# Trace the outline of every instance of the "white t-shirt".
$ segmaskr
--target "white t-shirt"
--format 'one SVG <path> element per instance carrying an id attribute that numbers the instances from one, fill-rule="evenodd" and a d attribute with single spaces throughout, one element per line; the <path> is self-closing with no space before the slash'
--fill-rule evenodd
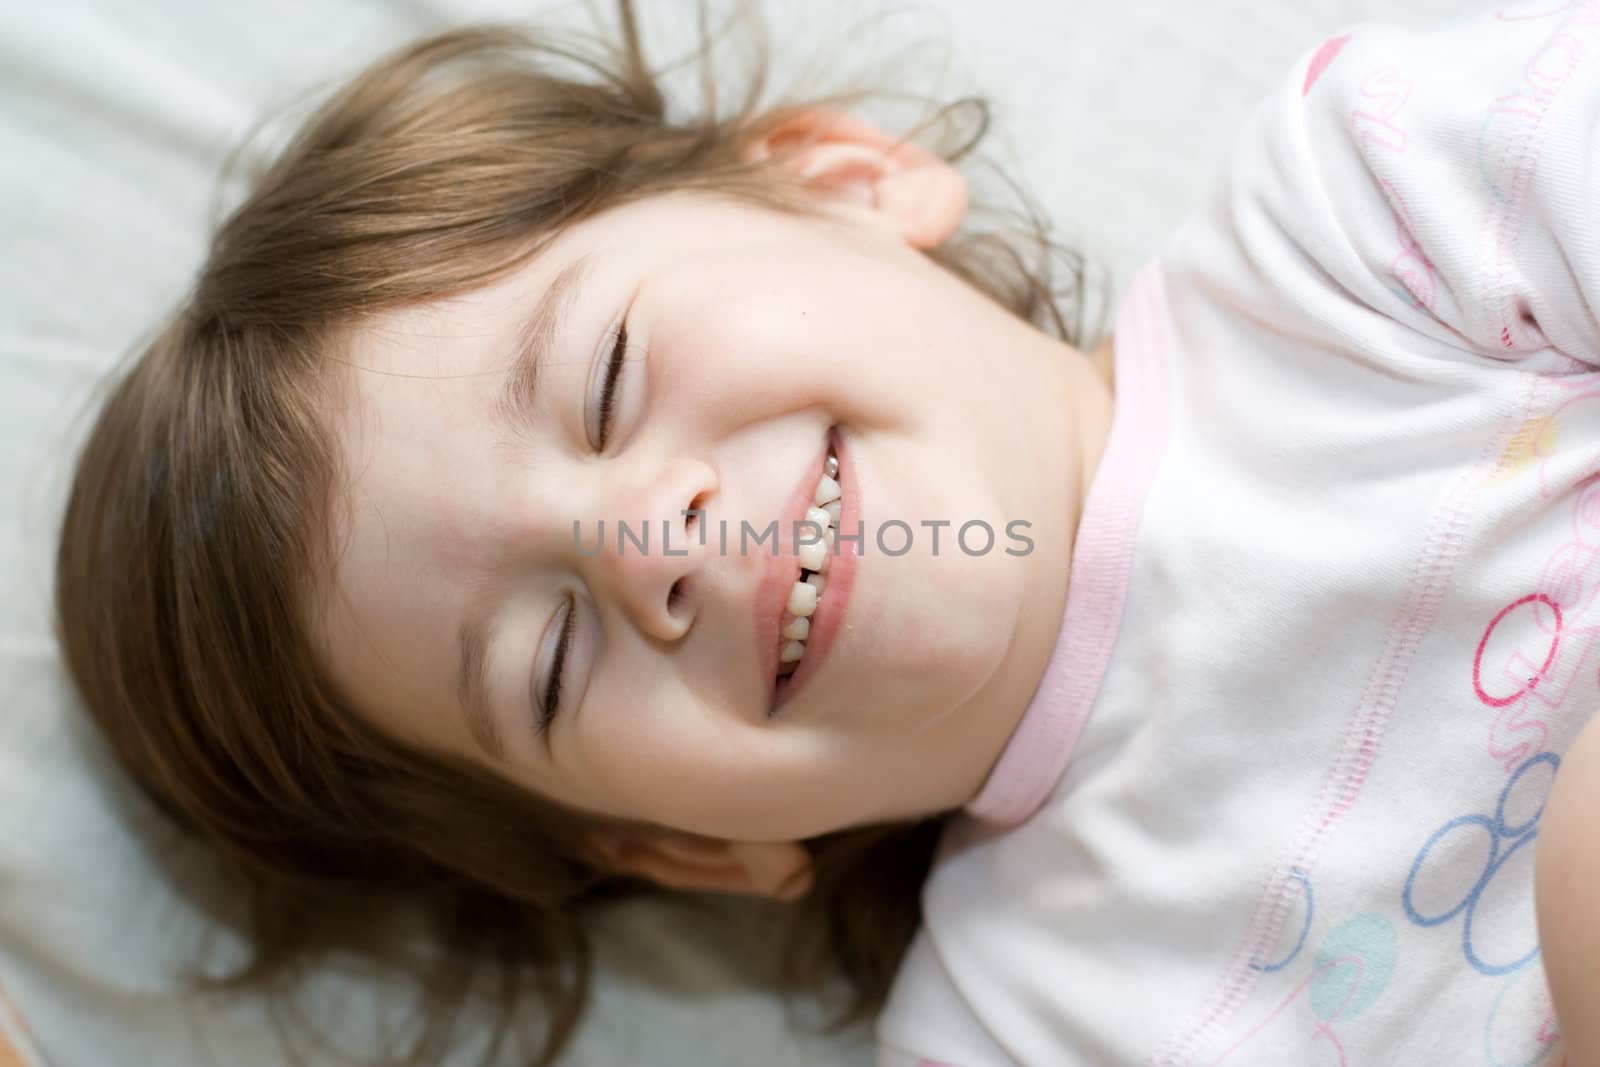
<path id="1" fill-rule="evenodd" d="M 1540 0 L 1421 29 L 1360 23 L 1311 49 L 1251 116 L 1205 209 L 1183 225 L 1119 301 L 1115 322 L 1116 415 L 1076 536 L 1064 628 L 1039 691 L 980 794 L 951 822 L 923 896 L 925 917 L 878 1027 L 883 1066 L 1561 1064 L 1563 1050 L 1539 954 L 1533 895 L 1534 841 L 1560 759 L 1600 701 L 1600 342 L 1600 3 Z"/>

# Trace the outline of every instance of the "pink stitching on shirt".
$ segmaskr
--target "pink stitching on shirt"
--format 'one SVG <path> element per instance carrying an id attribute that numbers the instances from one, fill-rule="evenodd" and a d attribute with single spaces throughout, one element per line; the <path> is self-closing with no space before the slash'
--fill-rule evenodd
<path id="1" fill-rule="evenodd" d="M 1402 75 L 1396 68 L 1389 66 L 1375 72 L 1364 79 L 1360 87 L 1360 95 L 1368 99 L 1380 101 L 1378 114 L 1358 109 L 1351 114 L 1351 125 L 1358 130 L 1357 144 L 1364 149 L 1371 143 L 1376 143 L 1402 156 L 1406 151 L 1408 135 L 1393 122 L 1394 117 L 1407 103 L 1415 84 L 1413 80 Z"/>
<path id="2" fill-rule="evenodd" d="M 1410 99 L 1415 82 L 1391 66 L 1386 66 L 1365 77 L 1360 87 L 1360 96 L 1377 102 L 1377 113 L 1358 108 L 1351 113 L 1351 126 L 1358 131 L 1357 143 L 1365 152 L 1376 146 L 1400 157 L 1406 153 L 1409 141 L 1408 133 L 1397 124 L 1396 117 Z M 1417 306 L 1433 311 L 1437 290 L 1436 269 L 1416 238 L 1413 217 L 1405 198 L 1394 183 L 1379 177 L 1378 182 L 1391 209 L 1399 250 L 1387 265 L 1388 272 L 1400 281 Z M 1369 159 L 1375 173 L 1382 169 L 1376 159 Z"/>
<path id="3" fill-rule="evenodd" d="M 1473 463 L 1463 469 L 1428 522 L 1401 604 L 1391 623 L 1383 650 L 1374 663 L 1346 723 L 1340 748 L 1328 770 L 1321 793 L 1262 886 L 1246 937 L 1194 1019 L 1172 1034 L 1154 1054 L 1150 1063 L 1167 1067 L 1189 1063 L 1196 1050 L 1243 1005 L 1279 939 L 1283 924 L 1299 896 L 1297 873 L 1314 870 L 1322 843 L 1336 823 L 1354 807 L 1383 739 L 1384 731 L 1423 639 L 1432 628 L 1467 541 L 1475 513 L 1469 504 L 1496 467 L 1498 459 L 1522 424 L 1521 410 L 1508 411 Z"/>
<path id="4" fill-rule="evenodd" d="M 1546 748 L 1551 727 L 1547 718 L 1532 714 L 1536 704 L 1552 716 L 1561 710 L 1591 653 L 1600 638 L 1600 614 L 1594 609 L 1600 589 L 1600 468 L 1600 452 L 1592 453 L 1577 465 L 1584 479 L 1575 486 L 1564 472 L 1573 462 L 1571 451 L 1559 453 L 1554 446 L 1556 418 L 1565 412 L 1574 425 L 1587 425 L 1600 405 L 1600 386 L 1574 387 L 1560 379 L 1535 379 L 1539 385 L 1573 392 L 1542 420 L 1531 446 L 1538 454 L 1537 477 L 1542 500 L 1577 491 L 1569 515 L 1569 538 L 1549 553 L 1533 591 L 1501 609 L 1486 626 L 1473 661 L 1473 690 L 1481 703 L 1497 710 L 1486 740 L 1486 753 L 1510 773 L 1520 762 Z M 1505 618 L 1522 605 L 1530 605 L 1531 619 L 1524 621 L 1518 612 L 1519 627 L 1508 628 L 1510 647 L 1502 652 L 1497 672 L 1482 671 L 1485 648 Z M 1484 679 L 1504 679 L 1516 688 L 1508 694 L 1496 695 Z M 1521 734 L 1537 734 L 1537 741 L 1520 739 Z M 1558 455 L 1562 461 L 1559 469 L 1551 470 Z"/>
<path id="5" fill-rule="evenodd" d="M 1572 13 L 1522 66 L 1522 86 L 1491 101 L 1480 130 L 1477 150 L 1482 177 L 1494 196 L 1484 233 L 1485 253 L 1495 283 L 1484 288 L 1482 311 L 1486 321 L 1499 324 L 1498 338 L 1502 349 L 1536 351 L 1549 346 L 1524 299 L 1514 299 L 1507 277 L 1513 266 L 1526 197 L 1536 172 L 1536 165 L 1548 127 L 1544 120 L 1551 106 L 1572 85 L 1572 75 L 1586 56 L 1585 40 L 1573 35 L 1571 30 L 1600 28 L 1600 6 L 1591 1 L 1572 7 Z M 1500 136 L 1496 116 L 1505 117 L 1519 127 L 1503 137 L 1504 151 L 1492 165 L 1485 156 L 1490 144 Z"/>
<path id="6" fill-rule="evenodd" d="M 1225 1062 L 1277 1017 L 1324 975 L 1343 965 L 1354 965 L 1355 972 L 1345 996 L 1336 1009 L 1326 1019 L 1319 1019 L 1312 1031 L 1327 1037 L 1339 1052 L 1340 1063 L 1344 1062 L 1343 1047 L 1330 1024 L 1339 1018 L 1360 990 L 1366 962 L 1358 955 L 1346 955 L 1319 963 L 1296 988 L 1290 991 L 1270 1013 L 1207 1066 L 1215 1067 Z"/>
<path id="7" fill-rule="evenodd" d="M 1473 525 L 1472 499 L 1522 420 L 1509 411 L 1474 464 L 1464 470 L 1431 515 L 1400 607 L 1389 629 L 1384 647 L 1347 721 L 1339 753 L 1328 770 L 1321 794 L 1262 887 L 1250 925 L 1237 954 L 1191 1018 L 1165 1040 L 1150 1061 L 1158 1065 L 1188 1064 L 1221 1026 L 1239 1010 L 1260 976 L 1259 963 L 1268 959 L 1296 896 L 1295 871 L 1310 871 L 1331 828 L 1353 807 L 1381 744 L 1386 725 L 1424 636 L 1432 629 Z M 1543 119 L 1553 95 L 1551 68 L 1536 60 L 1524 66 L 1524 80 L 1532 73 L 1538 89 L 1496 99 L 1488 107 L 1478 143 L 1480 166 L 1492 145 L 1500 150 L 1495 176 L 1505 175 L 1510 186 L 1497 187 L 1486 165 L 1481 174 L 1495 195 L 1485 234 L 1485 252 L 1479 276 L 1498 283 L 1484 297 L 1485 322 L 1494 322 L 1516 236 L 1510 224 L 1517 219 L 1545 131 Z M 1362 131 L 1360 145 L 1378 144 L 1399 153 L 1406 143 L 1392 123 L 1375 119 Z M 1514 345 L 1518 336 L 1543 342 L 1530 318 L 1502 317 L 1502 344 Z M 1586 2 L 1561 28 L 1583 26 L 1595 19 L 1596 4 Z M 1497 113 L 1523 119 L 1511 133 L 1489 129 Z M 1392 86 L 1375 83 L 1373 90 L 1390 90 L 1390 101 L 1396 96 Z M 1547 58 L 1573 54 L 1565 47 Z"/>
<path id="8" fill-rule="evenodd" d="M 1436 268 L 1424 252 L 1415 237 L 1411 214 L 1400 192 L 1388 179 L 1380 179 L 1379 183 L 1390 201 L 1395 224 L 1396 239 L 1402 248 L 1388 264 L 1388 269 L 1412 296 L 1418 305 L 1432 312 L 1436 296 Z"/>

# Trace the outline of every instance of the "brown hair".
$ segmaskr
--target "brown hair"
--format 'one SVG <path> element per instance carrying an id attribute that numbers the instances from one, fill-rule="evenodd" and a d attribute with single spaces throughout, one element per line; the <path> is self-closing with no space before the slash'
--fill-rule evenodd
<path id="1" fill-rule="evenodd" d="M 588 39 L 587 49 L 514 25 L 465 28 L 433 35 L 377 61 L 312 115 L 214 236 L 205 265 L 177 312 L 114 385 L 80 457 L 59 543 L 56 592 L 63 652 L 87 708 L 134 779 L 175 822 L 214 848 L 237 882 L 253 956 L 233 975 L 197 979 L 205 989 L 283 991 L 307 962 L 332 949 L 379 959 L 422 978 L 429 1022 L 409 1057 L 436 1061 L 452 1038 L 451 1023 L 484 973 L 500 1011 L 493 1056 L 529 984 L 545 1005 L 535 1062 L 550 1064 L 570 1039 L 583 1011 L 592 962 L 583 922 L 594 908 L 656 887 L 594 869 L 579 858 L 579 832 L 594 824 L 459 759 L 411 748 L 363 723 L 325 679 L 308 631 L 315 576 L 328 573 L 339 459 L 318 409 L 328 360 L 366 315 L 483 286 L 527 262 L 555 232 L 617 204 L 668 190 L 697 188 L 804 215 L 814 205 L 767 163 L 743 162 L 742 148 L 786 116 L 785 106 L 759 107 L 767 66 L 766 35 L 757 12 L 737 7 L 757 44 L 756 75 L 739 107 L 719 118 L 709 59 L 716 39 L 699 9 L 702 115 L 670 120 L 661 74 L 646 63 L 631 2 L 619 0 L 620 40 Z M 841 974 L 850 995 L 832 1022 L 839 1028 L 876 1013 L 920 919 L 919 896 L 943 817 L 850 829 L 806 842 L 816 864 L 812 891 L 777 912 L 791 917 L 784 978 L 791 989 L 821 990 Z M 1031 208 L 1020 231 L 958 234 L 928 255 L 1027 321 L 1077 344 L 1083 297 L 1082 260 L 1052 243 Z M 988 128 L 985 102 L 969 98 L 936 108 L 914 134 L 968 116 L 975 128 L 934 150 L 952 163 L 966 158 Z M 1050 258 L 1066 253 L 1080 316 L 1065 318 L 1051 282 Z M 848 109 L 876 94 L 858 88 L 806 102 Z M 423 918 L 433 955 L 401 935 L 406 915 Z"/>

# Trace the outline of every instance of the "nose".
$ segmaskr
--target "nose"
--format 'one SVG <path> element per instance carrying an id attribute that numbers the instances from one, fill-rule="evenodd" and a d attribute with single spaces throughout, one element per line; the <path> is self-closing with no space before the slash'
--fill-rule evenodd
<path id="1" fill-rule="evenodd" d="M 592 522 L 586 523 L 577 545 L 580 567 L 595 594 L 619 608 L 642 633 L 667 642 L 681 638 L 693 623 L 701 594 L 699 586 L 709 549 L 705 533 L 704 513 L 719 485 L 714 469 L 695 459 L 675 459 L 641 472 L 616 471 L 614 490 L 603 495 L 610 505 Z"/>

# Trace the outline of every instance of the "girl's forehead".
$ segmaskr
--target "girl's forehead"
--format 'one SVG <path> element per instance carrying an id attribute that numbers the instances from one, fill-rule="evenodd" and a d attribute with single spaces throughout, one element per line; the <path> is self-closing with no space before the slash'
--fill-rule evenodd
<path id="1" fill-rule="evenodd" d="M 448 663 L 437 658 L 446 641 L 441 620 L 459 617 L 465 576 L 485 571 L 491 561 L 484 553 L 486 532 L 492 530 L 497 493 L 493 465 L 485 460 L 482 420 L 474 416 L 476 397 L 489 381 L 463 370 L 471 357 L 436 355 L 421 374 L 373 365 L 346 368 L 345 400 L 329 408 L 337 474 L 331 495 L 329 517 L 329 566 L 320 578 L 316 626 L 338 681 L 376 710 L 397 714 L 416 693 L 438 702 L 450 695 L 436 683 L 447 674 Z"/>

